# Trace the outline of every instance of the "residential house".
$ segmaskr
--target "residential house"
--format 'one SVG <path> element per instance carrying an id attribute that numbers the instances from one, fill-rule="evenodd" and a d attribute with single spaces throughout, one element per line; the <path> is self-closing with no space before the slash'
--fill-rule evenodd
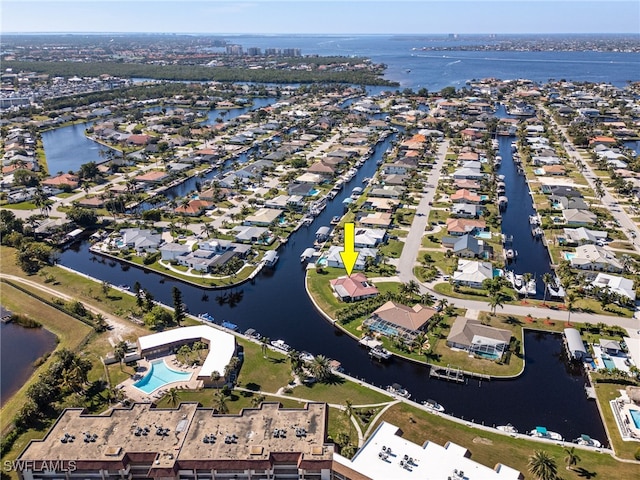
<path id="1" fill-rule="evenodd" d="M 483 210 L 481 206 L 476 204 L 460 203 L 455 203 L 451 208 L 451 215 L 455 217 L 464 218 L 478 218 L 482 214 Z"/>
<path id="2" fill-rule="evenodd" d="M 482 284 L 485 279 L 492 279 L 494 275 L 493 267 L 490 262 L 467 260 L 459 259 L 457 269 L 453 275 L 453 281 L 461 285 L 465 285 L 475 288 L 481 288 Z"/>
<path id="3" fill-rule="evenodd" d="M 379 212 L 378 211 L 360 216 L 357 220 L 362 226 L 381 227 L 387 228 L 393 223 L 392 214 L 387 212 Z"/>
<path id="4" fill-rule="evenodd" d="M 549 201 L 553 209 L 558 209 L 563 210 L 567 209 L 588 210 L 589 207 L 582 197 L 568 197 L 553 195 L 549 196 Z"/>
<path id="5" fill-rule="evenodd" d="M 562 211 L 562 216 L 566 225 L 573 226 L 579 226 L 594 225 L 598 221 L 597 215 L 587 210 L 573 209 L 566 209 Z"/>
<path id="6" fill-rule="evenodd" d="M 402 186 L 394 185 L 389 186 L 377 187 L 371 189 L 368 196 L 373 197 L 388 198 L 399 199 L 404 193 L 406 189 Z"/>
<path id="7" fill-rule="evenodd" d="M 509 330 L 497 328 L 482 324 L 479 320 L 458 316 L 451 327 L 450 332 L 447 338 L 447 345 L 451 348 L 462 349 L 481 357 L 492 359 L 500 359 L 504 353 L 508 348 L 511 338 L 511 333 Z"/>
<path id="8" fill-rule="evenodd" d="M 156 170 L 154 171 L 149 171 L 141 175 L 134 177 L 135 181 L 143 183 L 151 183 L 156 184 L 161 183 L 168 179 L 169 175 L 165 172 Z"/>
<path id="9" fill-rule="evenodd" d="M 287 188 L 287 193 L 292 196 L 298 196 L 307 197 L 312 196 L 315 191 L 314 184 L 306 183 L 291 183 Z"/>
<path id="10" fill-rule="evenodd" d="M 469 234 L 466 234 L 460 237 L 444 237 L 442 240 L 443 247 L 451 249 L 452 253 L 459 257 L 472 258 L 478 258 L 484 255 L 485 249 L 484 241 L 480 240 Z"/>
<path id="11" fill-rule="evenodd" d="M 317 174 L 325 178 L 333 178 L 336 174 L 334 167 L 322 161 L 317 161 L 312 164 L 307 170 L 308 173 Z"/>
<path id="12" fill-rule="evenodd" d="M 162 245 L 159 249 L 161 253 L 161 260 L 166 261 L 175 261 L 178 257 L 190 253 L 192 248 L 187 245 L 174 242 L 170 242 Z"/>
<path id="13" fill-rule="evenodd" d="M 204 200 L 198 199 L 194 199 L 185 204 L 186 205 L 181 205 L 175 208 L 175 213 L 188 216 L 197 216 L 201 215 L 204 211 L 212 207 L 213 203 Z"/>
<path id="14" fill-rule="evenodd" d="M 389 336 L 397 335 L 407 340 L 413 340 L 418 333 L 423 330 L 428 322 L 438 312 L 434 308 L 418 304 L 411 307 L 392 301 L 388 301 L 373 312 L 369 318 L 364 321 L 363 326 L 367 327 L 371 330 Z"/>
<path id="15" fill-rule="evenodd" d="M 146 251 L 147 252 L 151 252 L 156 251 L 162 242 L 162 238 L 160 234 L 155 233 L 148 229 L 131 228 L 128 228 L 120 230 L 121 240 L 121 247 L 134 248 L 139 253 Z"/>
<path id="16" fill-rule="evenodd" d="M 569 260 L 572 267 L 587 270 L 594 270 L 614 272 L 622 272 L 624 269 L 621 263 L 619 262 L 614 253 L 596 245 L 589 244 L 576 247 L 574 255 Z"/>
<path id="17" fill-rule="evenodd" d="M 45 186 L 63 188 L 64 185 L 68 185 L 69 189 L 74 189 L 78 188 L 79 184 L 79 177 L 76 175 L 67 173 L 63 173 L 54 177 L 49 178 L 42 181 L 41 184 Z"/>
<path id="18" fill-rule="evenodd" d="M 387 234 L 387 231 L 384 229 L 362 228 L 355 229 L 354 243 L 355 247 L 362 248 L 372 248 L 377 246 L 380 244 L 385 242 Z"/>
<path id="19" fill-rule="evenodd" d="M 476 193 L 466 189 L 461 189 L 453 193 L 450 198 L 453 203 L 458 203 L 479 204 L 482 200 L 481 196 Z"/>
<path id="20" fill-rule="evenodd" d="M 418 166 L 418 161 L 416 160 L 405 157 L 390 164 L 385 164 L 382 169 L 382 173 L 386 174 L 407 175 L 416 170 Z"/>
<path id="21" fill-rule="evenodd" d="M 340 252 L 344 251 L 344 246 L 332 245 L 327 251 L 325 255 L 326 259 L 326 265 L 329 267 L 340 268 L 344 268 L 344 264 L 341 257 Z M 367 258 L 371 258 L 374 263 L 377 261 L 377 249 L 371 248 L 356 248 L 358 255 L 354 266 L 354 270 L 364 270 L 366 266 Z"/>
<path id="22" fill-rule="evenodd" d="M 577 245 L 601 243 L 607 240 L 609 234 L 605 231 L 590 230 L 584 227 L 579 227 L 577 228 L 564 228 L 562 237 L 558 239 L 560 244 L 571 245 Z"/>
<path id="23" fill-rule="evenodd" d="M 284 211 L 279 209 L 265 208 L 260 208 L 253 214 L 247 216 L 244 220 L 243 225 L 250 225 L 267 227 L 273 223 L 279 218 L 280 218 Z"/>
<path id="24" fill-rule="evenodd" d="M 486 222 L 483 220 L 459 218 L 449 218 L 446 220 L 447 234 L 452 235 L 460 236 L 467 233 L 474 234 L 480 231 L 486 230 Z"/>
<path id="25" fill-rule="evenodd" d="M 253 244 L 258 243 L 267 245 L 272 243 L 274 239 L 272 234 L 267 228 L 252 226 L 236 226 L 231 231 L 233 232 L 235 241 L 242 243 L 249 243 Z"/>
<path id="26" fill-rule="evenodd" d="M 357 301 L 376 296 L 379 294 L 378 289 L 371 283 L 369 281 L 365 275 L 361 273 L 357 273 L 350 276 L 343 276 L 330 281 L 331 287 L 337 297 L 341 300 L 347 302 Z"/>
<path id="27" fill-rule="evenodd" d="M 634 302 L 636 298 L 636 292 L 634 286 L 634 280 L 620 276 L 612 275 L 605 273 L 599 273 L 591 283 L 592 287 L 598 287 L 611 293 L 625 297 Z"/>

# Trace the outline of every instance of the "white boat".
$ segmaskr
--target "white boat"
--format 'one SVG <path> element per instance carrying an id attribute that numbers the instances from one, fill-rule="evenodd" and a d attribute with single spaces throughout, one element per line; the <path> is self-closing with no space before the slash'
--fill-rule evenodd
<path id="1" fill-rule="evenodd" d="M 529 432 L 530 436 L 540 438 L 544 438 L 552 440 L 562 441 L 563 437 L 558 433 L 551 431 L 547 430 L 544 426 L 538 426 Z"/>
<path id="2" fill-rule="evenodd" d="M 282 340 L 281 339 L 277 339 L 270 342 L 272 346 L 276 349 L 281 351 L 285 353 L 288 353 L 291 349 L 291 347 Z"/>
<path id="3" fill-rule="evenodd" d="M 382 347 L 382 346 L 379 345 L 374 347 L 369 351 L 369 355 L 373 358 L 375 358 L 379 360 L 386 360 L 390 359 L 392 355 L 389 351 Z"/>
<path id="4" fill-rule="evenodd" d="M 509 423 L 505 425 L 500 425 L 495 428 L 506 433 L 513 434 L 517 434 L 518 430 L 513 426 Z"/>
<path id="5" fill-rule="evenodd" d="M 387 386 L 386 390 L 390 393 L 397 395 L 401 397 L 409 399 L 411 396 L 411 394 L 399 384 L 395 383 L 394 384 Z"/>
<path id="6" fill-rule="evenodd" d="M 505 252 L 505 257 L 508 259 L 513 259 L 515 256 L 514 250 L 512 249 L 507 249 Z"/>
<path id="7" fill-rule="evenodd" d="M 583 434 L 577 439 L 573 442 L 579 444 L 577 445 L 589 446 L 596 448 L 600 448 L 602 446 L 601 442 L 597 440 L 592 438 L 588 435 Z"/>
<path id="8" fill-rule="evenodd" d="M 426 399 L 428 400 L 422 402 L 422 406 L 423 405 L 430 410 L 436 412 L 441 412 L 441 413 L 445 411 L 444 407 L 438 403 L 434 400 L 430 399 Z"/>

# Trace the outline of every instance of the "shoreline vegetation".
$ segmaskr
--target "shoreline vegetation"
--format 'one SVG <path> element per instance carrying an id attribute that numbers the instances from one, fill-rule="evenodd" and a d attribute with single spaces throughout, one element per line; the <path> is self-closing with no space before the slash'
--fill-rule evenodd
<path id="1" fill-rule="evenodd" d="M 57 76 L 96 76 L 107 74 L 119 77 L 177 81 L 188 81 L 249 82 L 290 84 L 329 83 L 344 83 L 361 85 L 398 87 L 399 83 L 386 80 L 382 77 L 384 70 L 383 66 L 372 65 L 367 70 L 327 71 L 318 70 L 318 67 L 339 63 L 353 65 L 364 62 L 364 58 L 340 57 L 304 57 L 300 58 L 283 58 L 279 60 L 291 66 L 295 66 L 303 63 L 312 66 L 312 71 L 273 69 L 257 69 L 184 65 L 158 65 L 108 62 L 81 62 L 31 61 L 4 61 L 4 68 L 11 68 L 15 71 L 32 71 Z"/>

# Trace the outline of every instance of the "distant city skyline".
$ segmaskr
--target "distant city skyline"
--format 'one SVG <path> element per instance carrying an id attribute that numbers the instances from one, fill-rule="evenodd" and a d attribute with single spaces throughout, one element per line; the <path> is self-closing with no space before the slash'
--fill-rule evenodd
<path id="1" fill-rule="evenodd" d="M 238 34 L 440 34 L 490 34 L 615 33 L 640 34 L 640 2 L 623 0 L 596 0 L 590 1 L 568 0 L 553 1 L 541 0 L 496 0 L 492 1 L 438 0 L 345 0 L 341 1 L 321 0 L 238 0 L 234 1 L 192 0 L 185 1 L 165 0 L 1 0 L 0 7 L 2 33 L 195 33 L 229 35 Z"/>

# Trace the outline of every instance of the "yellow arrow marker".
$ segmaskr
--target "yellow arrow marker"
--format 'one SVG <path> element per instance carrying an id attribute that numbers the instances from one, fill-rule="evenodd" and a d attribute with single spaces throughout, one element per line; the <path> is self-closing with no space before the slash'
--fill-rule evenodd
<path id="1" fill-rule="evenodd" d="M 352 272 L 359 254 L 359 253 L 354 250 L 355 235 L 354 232 L 354 222 L 344 224 L 344 251 L 340 252 L 341 258 L 348 276 L 350 276 Z"/>

